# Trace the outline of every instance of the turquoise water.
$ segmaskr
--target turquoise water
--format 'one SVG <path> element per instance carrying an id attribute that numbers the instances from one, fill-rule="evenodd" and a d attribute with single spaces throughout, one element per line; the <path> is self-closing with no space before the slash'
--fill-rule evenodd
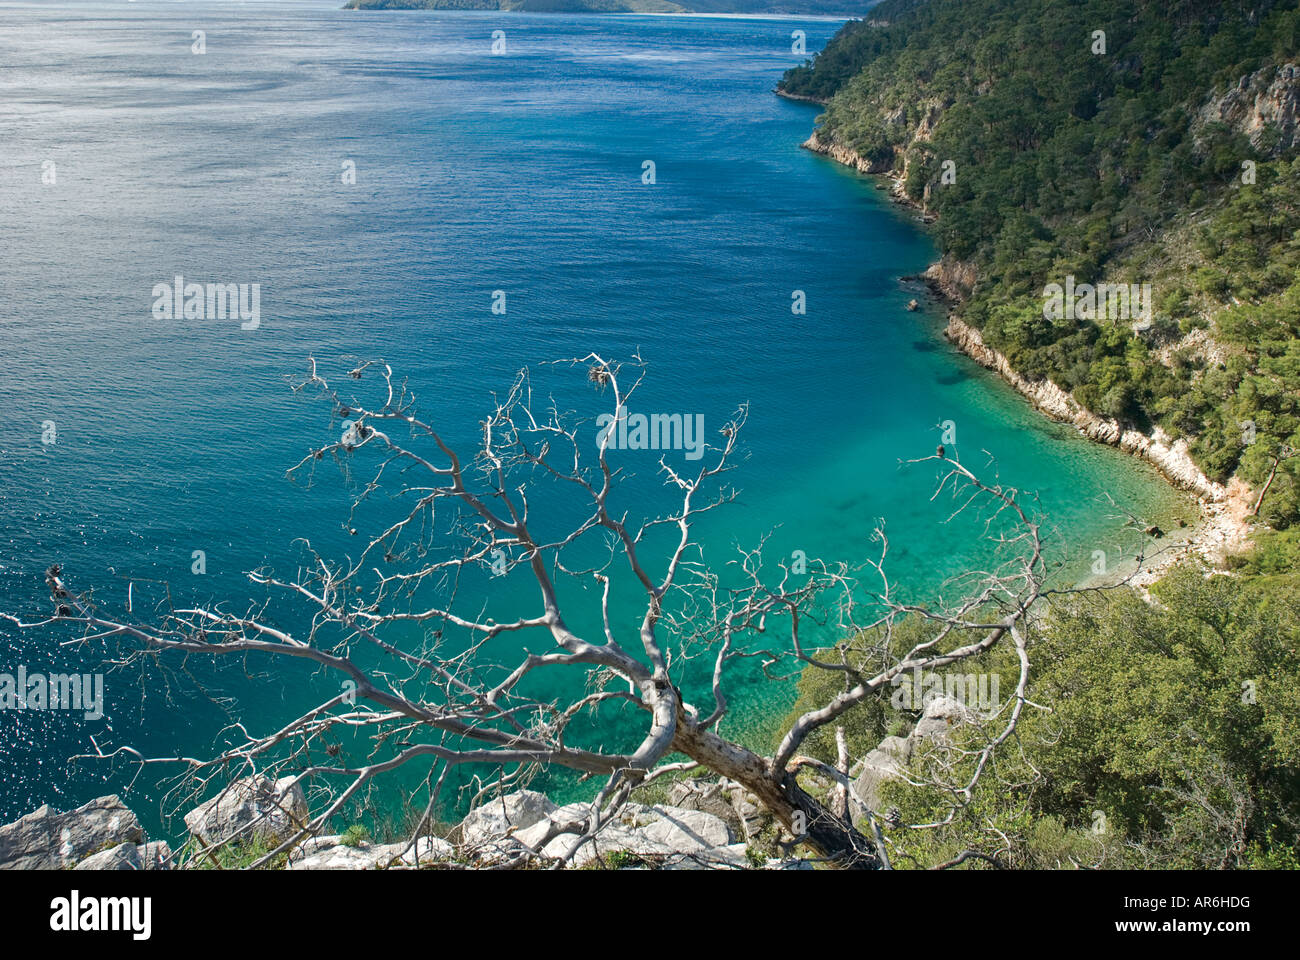
<path id="1" fill-rule="evenodd" d="M 313 354 L 334 374 L 353 356 L 388 358 L 454 444 L 471 445 L 491 399 L 523 365 L 595 352 L 648 362 L 641 410 L 701 414 L 711 436 L 741 401 L 751 404 L 737 501 L 698 524 L 705 559 L 717 566 L 770 532 L 769 555 L 864 561 L 878 519 L 888 522 L 894 576 L 919 598 L 990 555 L 964 523 L 944 524 L 952 502 L 931 502 L 934 466 L 900 468 L 900 460 L 930 454 L 950 419 L 963 460 L 1039 496 L 1057 561 L 1074 569 L 1124 542 L 1107 494 L 1135 513 L 1162 515 L 1179 504 L 1153 474 L 1046 421 L 938 338 L 939 310 L 906 311 L 917 291 L 897 279 L 925 268 L 935 252 L 919 226 L 858 176 L 799 149 L 817 110 L 771 96 L 797 26 L 817 49 L 838 27 L 831 21 L 469 14 L 355 15 L 321 4 L 0 4 L 0 260 L 4 430 L 0 438 L 0 603 L 23 614 L 47 609 L 41 571 L 58 561 L 71 584 L 119 607 L 131 587 L 137 612 L 169 585 L 172 599 L 246 606 L 260 597 L 242 572 L 265 565 L 291 576 L 301 535 L 332 557 L 356 548 L 346 531 L 348 492 L 331 469 L 309 490 L 285 480 L 284 470 L 331 435 L 327 410 L 288 389 Z M 0 819 L 127 789 L 131 771 L 65 760 L 90 746 L 130 745 L 152 755 L 205 755 L 228 718 L 226 696 L 253 730 L 267 730 L 330 687 L 324 679 L 254 661 L 216 672 L 202 663 L 109 672 L 103 721 L 56 713 L 0 712 Z M 154 319 L 152 288 L 178 274 L 203 282 L 260 283 L 261 326 L 246 332 L 233 320 Z M 57 645 L 61 635 L 0 631 L 0 671 L 95 669 L 109 651 Z M 758 741 L 789 703 L 789 688 L 743 675 L 732 730 Z M 654 515 L 668 508 L 655 479 L 656 456 L 627 450 L 628 509 Z M 547 368 L 537 377 L 574 406 L 592 402 L 590 387 Z M 500 611 L 531 610 L 532 591 L 515 579 L 486 597 Z M 159 793 L 146 775 L 127 797 L 151 825 L 159 821 Z M 616 717 L 590 735 L 616 742 L 630 733 Z M 573 504 L 552 504 L 556 525 L 578 515 Z M 491 32 L 506 30 L 506 55 L 491 54 Z M 585 629 L 597 625 L 589 603 L 572 618 Z M 807 314 L 791 314 L 793 290 L 805 291 Z M 193 30 L 206 31 L 206 54 L 191 53 Z M 205 551 L 207 574 L 191 574 L 193 551 Z M 506 291 L 507 313 L 492 313 L 494 290 Z M 656 183 L 642 183 L 643 161 L 655 161 Z M 41 443 L 45 421 L 55 422 L 56 443 Z M 340 182 L 346 161 L 355 164 L 356 184 Z"/>

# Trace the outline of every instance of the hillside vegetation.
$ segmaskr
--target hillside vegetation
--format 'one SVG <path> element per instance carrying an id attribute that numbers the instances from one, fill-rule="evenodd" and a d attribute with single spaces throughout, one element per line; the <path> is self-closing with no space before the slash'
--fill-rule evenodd
<path id="1" fill-rule="evenodd" d="M 1295 59 L 1300 23 L 1296 0 L 1242 2 L 1093 0 L 1069 4 L 1039 0 L 885 0 L 866 21 L 851 21 L 812 62 L 786 73 L 781 91 L 826 101 L 818 139 L 854 151 L 876 169 L 891 171 L 909 198 L 937 215 L 938 239 L 946 259 L 974 266 L 978 279 L 959 312 L 1025 376 L 1049 377 L 1098 414 L 1188 440 L 1191 454 L 1206 475 L 1222 483 L 1235 474 L 1258 491 L 1269 485 L 1259 516 L 1277 528 L 1300 521 L 1300 516 L 1300 382 L 1300 172 Z M 1045 318 L 1044 287 L 1077 282 L 1152 284 L 1149 316 L 1123 319 Z"/>
<path id="2" fill-rule="evenodd" d="M 1011 743 L 997 754 L 970 801 L 947 823 L 952 793 L 932 785 L 941 778 L 961 783 L 974 774 L 977 752 L 999 727 L 991 720 L 960 729 L 954 741 L 910 758 L 909 775 L 882 784 L 877 807 L 896 867 L 906 869 L 946 862 L 971 849 L 991 860 L 971 862 L 973 868 L 1089 868 L 1235 869 L 1300 867 L 1300 670 L 1300 578 L 1293 572 L 1299 543 L 1290 532 L 1264 535 L 1255 555 L 1237 576 L 1207 576 L 1196 568 L 1179 569 L 1155 586 L 1156 605 L 1144 602 L 1131 590 L 1073 597 L 1053 605 L 1030 637 L 1032 672 L 1026 709 Z M 917 716 L 897 713 L 884 697 L 846 729 L 851 757 L 864 757 L 887 734 L 905 733 Z M 999 673 L 1003 692 L 1015 689 L 1015 656 L 1004 650 L 960 669 Z M 804 671 L 794 715 L 818 701 L 835 683 L 824 671 Z M 825 730 L 808 744 L 808 753 L 831 765 L 837 757 L 833 731 Z M 899 632 L 896 643 L 914 642 L 926 628 L 915 621 Z M 944 823 L 928 830 L 904 825 Z"/>

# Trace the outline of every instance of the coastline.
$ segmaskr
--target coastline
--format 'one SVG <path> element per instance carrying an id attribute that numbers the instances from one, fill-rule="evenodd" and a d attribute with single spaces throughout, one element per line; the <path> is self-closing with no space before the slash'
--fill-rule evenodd
<path id="1" fill-rule="evenodd" d="M 778 87 L 773 89 L 772 93 L 783 99 L 795 102 L 799 102 L 815 104 L 820 106 L 824 106 L 829 102 L 825 99 L 804 95 L 787 93 Z"/>
<path id="2" fill-rule="evenodd" d="M 1227 488 L 1205 476 L 1190 457 L 1185 439 L 1173 440 L 1158 427 L 1147 433 L 1131 427 L 1125 427 L 1116 420 L 1100 416 L 1083 407 L 1066 391 L 1049 379 L 1030 380 L 1014 369 L 1005 356 L 985 344 L 979 331 L 964 322 L 954 314 L 949 314 L 944 334 L 947 340 L 982 366 L 995 371 L 1038 410 L 1053 419 L 1073 425 L 1081 435 L 1097 442 L 1115 446 L 1150 463 L 1174 486 L 1193 494 L 1204 503 L 1222 503 L 1228 499 Z"/>
<path id="3" fill-rule="evenodd" d="M 1130 583 L 1145 595 L 1148 587 L 1184 559 L 1195 559 L 1213 569 L 1223 569 L 1225 556 L 1250 549 L 1253 529 L 1249 520 L 1252 490 L 1235 476 L 1226 485 L 1210 480 L 1192 460 L 1185 439 L 1174 440 L 1157 426 L 1149 434 L 1088 410 L 1050 379 L 1032 380 L 1019 373 L 1003 354 L 985 344 L 979 331 L 962 320 L 953 310 L 968 298 L 977 280 L 974 265 L 945 257 L 932 264 L 923 274 L 901 279 L 922 281 L 948 309 L 943 337 L 960 352 L 996 374 L 1041 413 L 1054 421 L 1072 425 L 1080 435 L 1094 442 L 1112 446 L 1153 466 L 1166 482 L 1195 501 L 1199 518 L 1186 528 L 1166 533 L 1161 530 L 1152 553 L 1129 565 L 1132 569 L 1085 578 L 1080 587 L 1098 587 L 1120 582 Z M 892 164 L 869 162 L 850 147 L 821 138 L 815 130 L 801 146 L 865 175 L 889 178 L 893 201 L 915 209 L 924 223 L 932 222 L 934 215 L 903 193 L 901 178 L 894 176 Z M 801 99 L 775 91 L 790 99 Z"/>

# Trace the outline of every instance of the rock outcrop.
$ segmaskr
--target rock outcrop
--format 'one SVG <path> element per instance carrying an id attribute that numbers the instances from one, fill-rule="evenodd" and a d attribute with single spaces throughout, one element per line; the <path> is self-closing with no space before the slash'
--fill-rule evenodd
<path id="1" fill-rule="evenodd" d="M 599 858 L 624 865 L 674 869 L 709 868 L 743 868 L 749 866 L 745 843 L 738 843 L 731 821 L 743 827 L 748 810 L 734 803 L 723 783 L 674 785 L 674 795 L 694 808 L 666 805 L 646 806 L 630 802 L 588 842 L 578 845 L 578 834 L 563 831 L 584 825 L 592 807 L 586 802 L 557 807 L 545 795 L 527 790 L 501 797 L 472 811 L 459 826 L 460 853 L 483 865 L 512 862 L 568 860 L 570 866 L 580 868 Z"/>
<path id="2" fill-rule="evenodd" d="M 217 844 L 237 836 L 242 841 L 256 841 L 276 845 L 291 837 L 308 817 L 308 808 L 302 788 L 289 777 L 275 781 L 263 776 L 255 776 L 236 781 L 220 793 L 184 816 L 184 821 L 191 834 L 206 845 Z"/>
<path id="3" fill-rule="evenodd" d="M 816 131 L 801 145 L 806 149 L 818 154 L 826 156 L 863 174 L 882 174 L 890 172 L 892 168 L 892 160 L 872 161 L 861 156 L 857 151 L 827 135 Z"/>
<path id="4" fill-rule="evenodd" d="M 1222 123 L 1247 136 L 1254 147 L 1278 154 L 1290 151 L 1300 144 L 1300 70 L 1294 62 L 1265 68 L 1242 77 L 1225 92 L 1211 96 L 1199 112 L 1198 119 L 1201 123 Z"/>
<path id="5" fill-rule="evenodd" d="M 77 864 L 74 870 L 166 870 L 171 868 L 172 851 L 166 842 L 159 841 L 144 844 L 124 843 L 88 857 Z"/>
<path id="6" fill-rule="evenodd" d="M 473 846 L 506 837 L 517 831 L 530 827 L 548 817 L 556 811 L 557 807 L 548 797 L 538 791 L 522 790 L 493 800 L 470 811 L 459 826 L 459 838 L 462 845 Z"/>
<path id="7" fill-rule="evenodd" d="M 724 778 L 707 780 L 689 779 L 677 781 L 670 787 L 668 800 L 671 806 L 687 810 L 699 810 L 713 815 L 730 825 L 735 834 L 748 840 L 763 831 L 773 820 L 772 815 L 759 805 L 755 797 L 740 785 Z"/>
<path id="8" fill-rule="evenodd" d="M 889 175 L 892 180 L 892 192 L 896 201 L 919 207 L 923 212 L 927 210 L 931 196 L 931 184 L 926 183 L 919 204 L 906 195 L 904 188 L 909 173 L 914 147 L 927 144 L 931 141 L 946 108 L 939 99 L 926 99 L 908 108 L 902 106 L 880 111 L 880 120 L 887 127 L 904 128 L 903 135 L 891 138 L 895 143 L 890 154 L 873 159 L 863 157 L 852 147 L 840 141 L 832 131 L 822 128 L 817 129 L 802 145 L 805 149 L 831 158 L 864 174 Z M 913 123 L 912 116 L 920 117 Z"/>
<path id="9" fill-rule="evenodd" d="M 941 296 L 951 301 L 960 302 L 969 298 L 975 286 L 977 278 L 977 271 L 973 263 L 946 256 L 927 268 L 922 277 L 929 286 Z"/>
<path id="10" fill-rule="evenodd" d="M 491 865 L 568 860 L 570 867 L 584 867 L 598 858 L 618 868 L 689 869 L 739 869 L 753 867 L 746 842 L 737 842 L 737 832 L 749 836 L 762 830 L 772 820 L 741 787 L 724 779 L 683 784 L 672 792 L 684 806 L 627 803 L 593 840 L 573 851 L 578 836 L 561 832 L 562 828 L 585 823 L 591 805 L 581 802 L 560 807 L 540 792 L 525 790 L 495 799 L 471 811 L 453 834 L 456 843 L 430 836 L 395 843 L 345 842 L 342 835 L 309 837 L 287 853 L 285 870 L 353 870 L 410 869 L 452 862 Z M 147 842 L 137 817 L 115 796 L 107 796 L 64 814 L 44 807 L 0 829 L 0 869 L 152 870 L 172 868 L 173 853 L 166 841 Z M 191 834 L 207 846 L 235 838 L 277 843 L 295 834 L 309 817 L 304 797 L 292 779 L 256 777 L 238 781 L 185 816 Z M 794 858 L 760 863 L 766 869 L 803 869 L 807 866 Z"/>
<path id="11" fill-rule="evenodd" d="M 1134 428 L 1126 428 L 1116 420 L 1102 417 L 1084 408 L 1066 391 L 1049 379 L 1032 380 L 1015 371 L 1005 356 L 985 344 L 978 330 L 950 315 L 944 335 L 964 353 L 985 367 L 996 371 L 1039 410 L 1056 420 L 1072 424 L 1088 439 L 1114 446 L 1150 462 L 1175 486 L 1193 492 L 1204 501 L 1220 503 L 1227 497 L 1225 486 L 1207 478 L 1190 457 L 1185 439 L 1174 441 L 1158 427 L 1148 434 Z"/>
<path id="12" fill-rule="evenodd" d="M 920 719 L 907 737 L 890 736 L 885 738 L 877 747 L 864 756 L 854 768 L 858 772 L 852 788 L 854 794 L 871 809 L 878 810 L 880 805 L 879 789 L 885 782 L 900 779 L 909 762 L 927 745 L 941 746 L 947 743 L 951 730 L 958 725 L 977 721 L 979 715 L 954 698 L 946 695 L 935 697 L 926 702 Z"/>
<path id="13" fill-rule="evenodd" d="M 447 841 L 432 837 L 421 837 L 413 844 L 403 841 L 386 844 L 364 842 L 353 845 L 343 845 L 341 835 L 311 837 L 291 853 L 286 869 L 293 870 L 366 870 L 414 867 L 452 859 L 456 853 L 454 847 Z"/>
<path id="14" fill-rule="evenodd" d="M 704 811 L 661 805 L 649 807 L 629 802 L 592 840 L 582 844 L 572 856 L 571 866 L 581 867 L 598 858 L 606 859 L 615 854 L 622 854 L 634 861 L 641 860 L 658 868 L 679 869 L 727 868 L 738 869 L 749 866 L 745 843 L 736 843 L 731 829 L 723 819 Z M 578 843 L 577 835 L 567 834 L 548 838 L 557 827 L 583 821 L 591 811 L 590 803 L 577 803 L 558 808 L 548 818 L 514 834 L 513 839 L 549 859 L 564 859 Z"/>
<path id="15" fill-rule="evenodd" d="M 862 759 L 858 774 L 852 786 L 853 793 L 873 810 L 878 809 L 880 804 L 879 789 L 883 783 L 900 778 L 911 755 L 911 743 L 905 738 L 893 736 L 885 738 L 878 747 L 871 751 Z"/>
<path id="16" fill-rule="evenodd" d="M 791 93 L 777 87 L 772 92 L 778 96 L 791 101 L 810 103 L 824 106 L 829 101 L 825 98 L 807 95 Z"/>
<path id="17" fill-rule="evenodd" d="M 46 805 L 12 823 L 0 827 L 0 869 L 62 869 L 74 866 L 91 856 L 126 844 L 133 846 L 144 843 L 144 833 L 138 819 L 116 795 L 100 797 L 68 813 L 56 813 Z"/>

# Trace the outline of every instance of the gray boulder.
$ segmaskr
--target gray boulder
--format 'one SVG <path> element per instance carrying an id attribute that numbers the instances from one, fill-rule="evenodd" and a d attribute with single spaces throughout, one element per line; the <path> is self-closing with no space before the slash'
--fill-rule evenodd
<path id="1" fill-rule="evenodd" d="M 680 809 L 704 811 L 739 826 L 739 818 L 723 785 L 718 781 L 702 781 L 693 779 L 675 781 L 669 791 L 669 804 Z"/>
<path id="2" fill-rule="evenodd" d="M 546 795 L 536 791 L 524 790 L 497 798 L 471 811 L 460 824 L 460 839 L 462 844 L 472 846 L 486 843 L 506 837 L 512 832 L 529 828 L 552 815 L 558 808 Z"/>
<path id="3" fill-rule="evenodd" d="M 126 843 L 135 844 L 143 842 L 144 834 L 138 819 L 115 794 L 98 798 L 68 813 L 56 813 L 46 805 L 14 822 L 0 827 L 0 869 L 61 869 L 70 867 L 92 855 Z"/>
<path id="4" fill-rule="evenodd" d="M 879 788 L 884 782 L 899 778 L 911 755 L 912 744 L 908 739 L 892 736 L 884 739 L 879 746 L 868 753 L 860 763 L 860 770 L 852 786 L 853 793 L 870 808 L 875 809 L 879 803 Z"/>
<path id="5" fill-rule="evenodd" d="M 785 871 L 794 870 L 806 870 L 810 871 L 816 869 L 814 865 L 811 861 L 796 858 L 784 859 L 772 858 L 774 859 L 767 859 L 761 868 L 767 870 Z"/>
<path id="6" fill-rule="evenodd" d="M 408 851 L 406 841 L 384 844 L 362 843 L 352 846 L 341 844 L 339 836 L 324 836 L 310 839 L 292 852 L 287 870 L 366 870 L 409 867 L 453 858 L 454 848 L 447 841 L 432 837 L 420 837 Z"/>
<path id="7" fill-rule="evenodd" d="M 288 777 L 275 781 L 263 776 L 253 776 L 235 782 L 220 793 L 185 815 L 184 822 L 192 834 L 206 845 L 218 844 L 238 834 L 240 842 L 257 840 L 270 844 L 278 844 L 293 835 L 308 818 L 308 807 L 301 786 L 294 783 L 294 778 Z"/>
<path id="8" fill-rule="evenodd" d="M 697 810 L 712 814 L 728 823 L 736 834 L 747 839 L 762 832 L 771 820 L 771 816 L 744 787 L 725 778 L 715 780 L 687 779 L 674 782 L 669 791 L 668 804 L 686 810 Z"/>
<path id="9" fill-rule="evenodd" d="M 581 867 L 597 858 L 622 853 L 645 859 L 657 866 L 671 868 L 742 868 L 749 865 L 744 843 L 736 843 L 730 827 L 723 819 L 707 812 L 660 805 L 649 807 L 629 802 L 619 813 L 617 819 L 603 827 L 595 839 L 579 847 L 570 862 L 573 867 Z M 516 833 L 514 839 L 548 858 L 564 858 L 577 843 L 577 835 L 567 834 L 545 839 L 555 826 L 582 821 L 589 815 L 590 804 L 578 803 L 559 808 L 547 819 Z"/>
<path id="10" fill-rule="evenodd" d="M 748 839 L 761 833 L 774 819 L 772 814 L 758 802 L 757 797 L 739 784 L 724 781 L 724 785 L 742 833 Z"/>
<path id="11" fill-rule="evenodd" d="M 75 870 L 139 870 L 143 869 L 140 856 L 140 846 L 134 843 L 123 843 L 119 845 L 92 855 L 83 860 L 74 867 Z"/>
<path id="12" fill-rule="evenodd" d="M 736 870 L 753 868 L 747 853 L 748 847 L 743 841 L 719 847 L 702 853 L 679 852 L 666 856 L 658 865 L 659 870 Z"/>
<path id="13" fill-rule="evenodd" d="M 958 725 L 979 721 L 978 714 L 952 697 L 944 695 L 932 698 L 925 705 L 921 718 L 906 738 L 894 736 L 887 737 L 854 767 L 859 771 L 852 787 L 853 793 L 871 809 L 878 809 L 880 801 L 879 788 L 883 783 L 900 778 L 906 765 L 927 747 L 942 747 L 948 744 L 951 731 Z"/>
<path id="14" fill-rule="evenodd" d="M 925 740 L 945 742 L 952 727 L 976 720 L 976 714 L 953 697 L 947 696 L 938 696 L 926 703 L 922 716 L 909 736 L 915 747 L 916 742 Z"/>
<path id="15" fill-rule="evenodd" d="M 92 855 L 76 865 L 74 870 L 164 870 L 171 869 L 171 851 L 169 846 L 164 840 L 139 844 L 125 843 Z"/>
<path id="16" fill-rule="evenodd" d="M 165 841 L 155 841 L 143 844 L 139 848 L 139 854 L 143 870 L 167 870 L 172 869 L 172 850 Z"/>

